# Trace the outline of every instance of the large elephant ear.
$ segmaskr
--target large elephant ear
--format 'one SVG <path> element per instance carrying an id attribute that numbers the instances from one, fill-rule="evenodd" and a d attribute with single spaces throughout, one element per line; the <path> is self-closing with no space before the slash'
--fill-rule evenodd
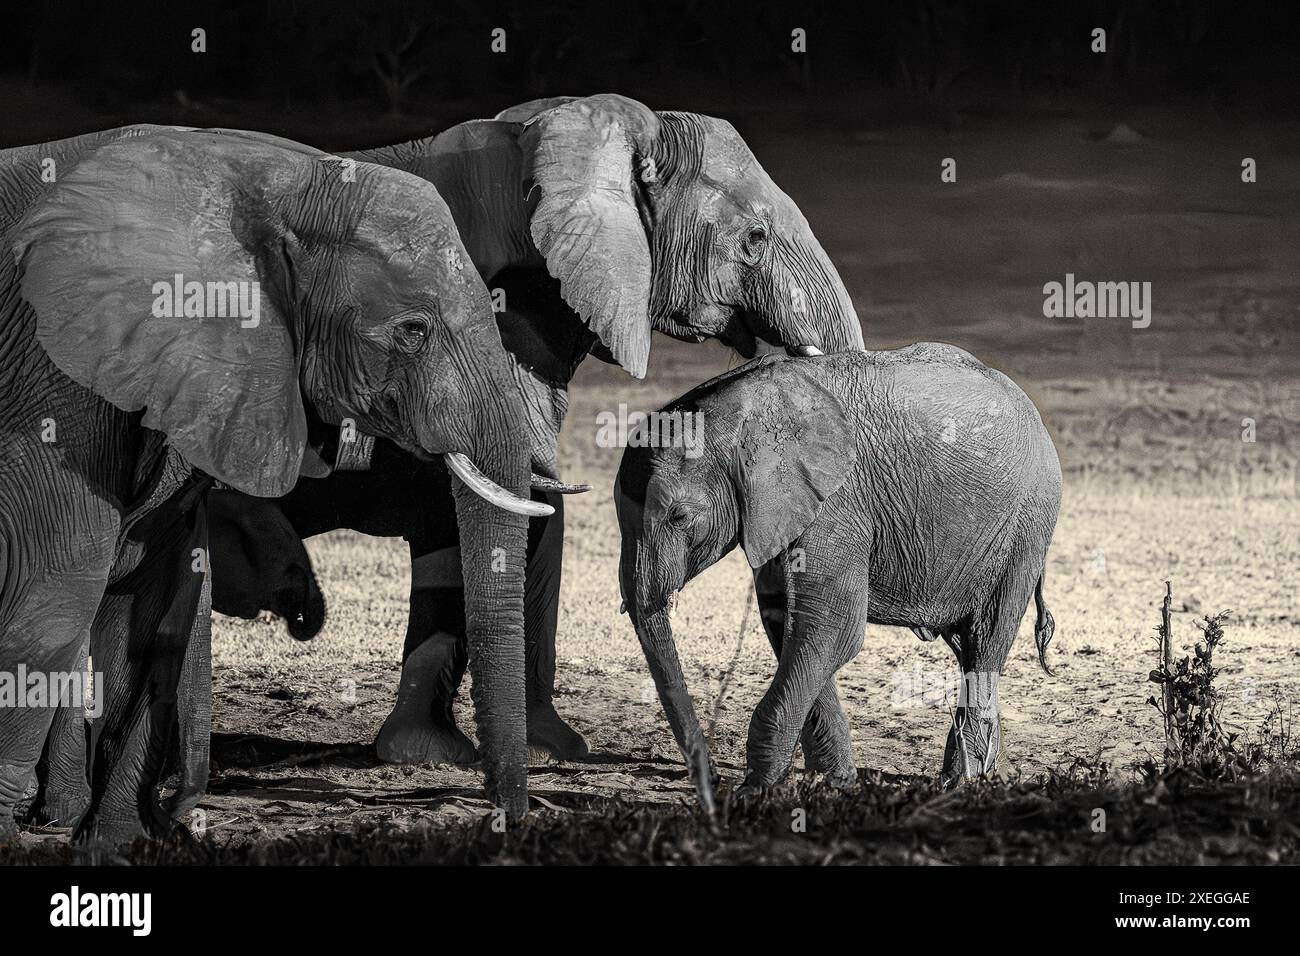
<path id="1" fill-rule="evenodd" d="M 36 337 L 56 366 L 73 380 L 125 411 L 143 410 L 142 425 L 162 431 L 190 463 L 232 487 L 261 497 L 286 494 L 298 476 L 306 435 L 306 424 L 299 386 L 294 333 L 279 305 L 290 300 L 287 235 L 273 212 L 278 195 L 291 188 L 306 157 L 275 145 L 229 135 L 191 131 L 165 131 L 100 147 L 67 172 L 18 227 L 14 248 L 22 296 L 35 312 Z"/>
<path id="2" fill-rule="evenodd" d="M 651 343 L 650 317 L 651 263 L 648 236 L 638 208 L 638 165 L 658 133 L 659 116 L 639 103 L 616 95 L 599 95 L 569 102 L 536 115 L 522 130 L 520 141 L 525 158 L 525 177 L 541 192 L 529 227 L 535 244 L 543 255 L 550 273 L 560 281 L 561 294 L 626 370 L 638 378 L 644 377 Z"/>
<path id="3" fill-rule="evenodd" d="M 811 375 L 782 368 L 783 362 L 751 373 L 770 378 L 773 387 L 748 393 L 754 400 L 738 413 L 744 416 L 737 440 L 735 467 L 742 508 L 741 519 L 741 542 L 751 567 L 757 569 L 786 549 L 811 526 L 823 502 L 840 488 L 855 463 L 855 439 L 850 417 L 842 401 Z M 782 396 L 779 402 L 771 401 L 774 394 Z"/>

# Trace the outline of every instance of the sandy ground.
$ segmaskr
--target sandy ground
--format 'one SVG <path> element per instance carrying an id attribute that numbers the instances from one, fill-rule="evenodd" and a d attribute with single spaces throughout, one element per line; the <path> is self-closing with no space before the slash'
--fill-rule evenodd
<path id="1" fill-rule="evenodd" d="M 826 131 L 785 122 L 739 123 L 770 172 L 797 199 L 846 278 L 873 348 L 930 339 L 954 342 L 1008 372 L 1034 397 L 1057 441 L 1066 474 L 1063 507 L 1050 555 L 1045 596 L 1059 627 L 1049 655 L 1056 677 L 1039 671 L 1027 620 L 1002 683 L 1003 774 L 1028 773 L 1099 755 L 1121 771 L 1158 749 L 1158 715 L 1147 703 L 1163 581 L 1174 582 L 1176 642 L 1185 653 L 1198 635 L 1193 619 L 1227 607 L 1234 612 L 1220 660 L 1227 722 L 1253 735 L 1276 700 L 1300 710 L 1300 610 L 1295 596 L 1300 553 L 1297 465 L 1300 410 L 1297 357 L 1300 130 L 1200 127 L 1134 115 L 1143 143 L 1119 147 L 1094 138 L 1115 121 L 1048 115 L 1026 132 L 989 120 L 957 130 Z M 485 809 L 477 773 L 460 767 L 382 767 L 369 746 L 391 703 L 398 676 L 409 574 L 404 542 L 337 532 L 309 542 L 329 605 L 328 625 L 315 641 L 299 645 L 273 620 L 215 622 L 215 781 L 202 807 L 209 832 L 245 836 L 330 825 L 368 813 L 396 819 L 475 816 Z M 659 340 L 646 382 L 589 361 L 579 374 L 561 449 L 565 477 L 592 482 L 596 491 L 569 502 L 556 705 L 591 741 L 591 763 L 533 766 L 531 792 L 554 806 L 576 793 L 624 794 L 645 801 L 687 799 L 686 778 L 627 617 L 618 615 L 617 536 L 611 492 L 619 451 L 595 447 L 595 414 L 623 403 L 648 410 L 737 361 L 723 350 Z M 922 644 L 908 631 L 872 626 L 863 651 L 839 676 L 860 769 L 933 775 L 939 768 L 956 674 L 943 643 Z M 770 680 L 775 664 L 750 601 L 749 571 L 737 552 L 685 589 L 674 616 L 679 648 L 699 711 L 716 717 L 711 737 L 725 774 L 740 775 L 749 713 Z M 1084 279 L 1152 281 L 1156 313 L 1151 328 L 1136 331 L 1124 320 L 1043 319 L 1041 285 L 1069 271 Z M 1242 155 L 1257 157 L 1261 183 L 1238 182 Z M 939 184 L 940 158 L 958 158 L 959 183 Z M 462 727 L 473 727 L 465 687 L 459 710 Z M 1255 442 L 1242 441 L 1243 418 L 1255 419 Z M 720 698 L 720 683 L 734 658 L 734 673 Z"/>

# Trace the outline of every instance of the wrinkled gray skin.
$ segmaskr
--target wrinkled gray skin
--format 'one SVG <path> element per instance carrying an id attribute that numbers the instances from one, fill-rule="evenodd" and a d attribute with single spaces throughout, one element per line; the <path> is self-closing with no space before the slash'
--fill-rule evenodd
<path id="1" fill-rule="evenodd" d="M 1060 467 L 1053 444 L 1032 403 L 1010 380 L 955 347 L 926 343 L 899 350 L 791 359 L 764 358 L 703 385 L 667 408 L 702 415 L 706 451 L 694 460 L 675 448 L 628 448 L 619 471 L 617 502 L 622 541 L 619 582 L 674 734 L 692 769 L 708 765 L 706 745 L 687 690 L 669 626 L 669 601 L 678 590 L 740 543 L 755 573 L 774 570 L 758 588 L 765 626 L 779 660 L 776 675 L 749 723 L 746 791 L 775 785 L 786 775 L 801 738 L 808 767 L 843 785 L 856 779 L 848 724 L 834 688 L 834 673 L 860 650 L 867 622 L 911 627 L 924 637 L 944 636 L 966 676 L 944 758 L 945 780 L 991 771 L 999 749 L 996 684 L 1031 594 L 1037 602 L 1035 634 L 1042 663 L 1055 625 L 1041 598 L 1042 572 L 1060 501 Z"/>
<path id="2" fill-rule="evenodd" d="M 113 841 L 162 832 L 198 799 L 206 782 L 210 684 L 206 494 L 214 479 L 253 496 L 279 496 L 320 464 L 306 444 L 308 418 L 386 437 L 418 458 L 461 452 L 515 499 L 528 494 L 528 452 L 518 398 L 484 287 L 472 269 L 447 209 L 428 182 L 389 169 L 359 164 L 351 177 L 317 151 L 260 134 L 135 127 L 0 153 L 0 534 L 0 672 L 76 673 L 92 654 L 105 709 L 95 725 L 88 805 L 77 826 L 78 839 Z M 515 816 L 525 811 L 522 601 L 525 519 L 491 505 L 453 481 L 463 540 L 471 654 L 489 794 Z M 80 728 L 72 707 L 0 707 L 0 840 L 14 833 L 14 806 L 26 796 L 57 709 L 69 741 Z M 199 283 L 250 283 L 260 316 L 171 318 L 156 314 L 157 284 L 177 274 Z M 45 793 L 44 807 L 66 815 L 86 769 L 81 751 L 61 747 L 47 759 L 47 780 L 68 783 L 63 795 Z M 179 790 L 164 808 L 157 798 L 168 743 L 183 750 Z"/>
<path id="3" fill-rule="evenodd" d="M 489 287 L 505 293 L 505 309 L 498 316 L 503 342 L 515 360 L 515 383 L 525 407 L 536 472 L 554 475 L 557 438 L 567 409 L 569 380 L 588 353 L 644 377 L 654 330 L 692 342 L 715 337 L 750 358 L 762 343 L 775 348 L 862 349 L 861 330 L 849 294 L 797 205 L 773 182 L 731 123 L 698 114 L 654 111 L 626 97 L 607 94 L 582 98 L 560 97 L 521 104 L 492 119 L 463 123 L 428 139 L 351 154 L 357 158 L 409 171 L 435 184 L 451 209 L 474 264 Z M 399 699 L 376 740 L 380 758 L 397 764 L 472 760 L 475 748 L 452 721 L 452 699 L 463 672 L 463 632 L 455 589 L 456 529 L 446 523 L 447 503 L 434 496 L 409 494 L 411 469 L 378 453 L 373 472 L 302 482 L 282 504 L 291 521 L 304 536 L 344 526 L 372 534 L 402 534 L 410 543 L 414 573 Z M 527 572 L 528 742 L 566 760 L 586 756 L 587 743 L 558 716 L 551 702 L 563 539 L 562 498 L 546 493 L 555 515 L 534 520 Z"/>

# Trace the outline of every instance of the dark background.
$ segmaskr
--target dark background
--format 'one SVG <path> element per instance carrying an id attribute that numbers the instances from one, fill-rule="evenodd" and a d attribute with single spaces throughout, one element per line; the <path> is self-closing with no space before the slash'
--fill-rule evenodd
<path id="1" fill-rule="evenodd" d="M 133 122 L 259 129 L 335 150 L 399 142 L 544 95 L 619 92 L 658 108 L 704 112 L 733 121 L 777 183 L 799 203 L 852 293 L 868 347 L 891 347 L 928 339 L 958 343 L 1036 391 L 1048 380 L 1092 383 L 1079 415 L 1109 420 L 1138 400 L 1111 381 L 1179 382 L 1242 381 L 1281 395 L 1260 401 L 1286 435 L 1300 429 L 1296 398 L 1300 316 L 1300 21 L 1292 2 L 992 0 L 964 3 L 947 0 L 607 0 L 600 2 L 509 0 L 197 0 L 65 0 L 10 8 L 0 44 L 0 146 L 28 144 Z M 1083 279 L 1153 283 L 1152 327 L 1136 331 L 1123 319 L 1048 319 L 1043 314 L 1043 285 L 1071 272 Z M 736 361 L 722 350 L 660 341 L 651 358 L 659 402 Z M 586 363 L 582 380 L 624 393 L 630 382 L 596 363 Z M 1176 401 L 1206 406 L 1230 423 L 1238 413 L 1218 399 L 1196 394 Z M 1123 431 L 1138 450 L 1153 440 L 1151 429 Z M 1258 163 L 1258 182 L 1241 182 L 1243 156 Z M 207 53 L 190 52 L 193 28 L 206 29 Z M 1107 53 L 1091 52 L 1091 30 L 1107 30 Z M 958 182 L 940 181 L 941 161 L 957 160 Z M 807 30 L 807 53 L 790 50 L 794 27 Z M 491 52 L 493 28 L 507 30 L 507 52 Z M 1188 455 L 1218 459 L 1219 451 L 1192 447 Z"/>
<path id="2" fill-rule="evenodd" d="M 1 145 L 22 144 L 130 122 L 255 126 L 331 148 L 367 145 L 378 138 L 421 134 L 537 95 L 617 90 L 657 107 L 739 113 L 782 106 L 866 126 L 920 121 L 952 128 L 968 113 L 1029 111 L 1042 101 L 1174 105 L 1210 115 L 1296 115 L 1300 105 L 1295 5 L 1281 2 L 995 0 L 979 3 L 921 0 L 765 2 L 761 0 L 607 0 L 600 2 L 513 0 L 339 0 L 64 0 L 9 6 L 0 42 Z M 1089 33 L 1096 26 L 1107 28 L 1110 55 L 1089 53 Z M 488 45 L 493 27 L 507 29 L 507 53 L 493 55 Z M 807 29 L 808 54 L 790 52 L 790 30 Z M 190 52 L 190 30 L 207 29 L 207 53 Z"/>
<path id="3" fill-rule="evenodd" d="M 1125 382 L 1243 382 L 1278 394 L 1256 401 L 1275 422 L 1274 435 L 1300 431 L 1296 373 L 1300 360 L 1300 69 L 1300 21 L 1292 2 L 992 0 L 964 3 L 947 0 L 607 0 L 600 2 L 509 0 L 197 0 L 63 0 L 10 8 L 0 44 L 0 146 L 27 144 L 124 124 L 145 122 L 259 129 L 337 151 L 424 136 L 541 95 L 619 92 L 654 107 L 708 113 L 733 121 L 777 183 L 799 203 L 851 291 L 869 347 L 892 347 L 926 339 L 953 342 L 1011 374 L 1041 400 L 1046 381 L 1090 384 L 1073 410 L 1097 428 L 1139 401 Z M 1043 314 L 1043 285 L 1071 272 L 1083 279 L 1153 283 L 1152 327 L 1135 331 L 1125 319 L 1048 319 Z M 660 341 L 652 356 L 650 403 L 661 401 L 736 361 L 722 350 Z M 1162 398 L 1203 407 L 1235 444 L 1236 410 L 1208 393 Z M 579 374 L 603 395 L 626 392 L 629 381 L 594 362 Z M 1222 452 L 1187 440 L 1184 455 L 1218 461 Z M 1154 440 L 1151 428 L 1122 431 L 1138 451 Z M 1258 163 L 1258 182 L 1241 182 L 1243 156 Z M 190 52 L 193 28 L 206 29 L 207 53 Z M 1091 52 L 1091 30 L 1107 30 L 1107 53 Z M 493 28 L 507 30 L 507 52 L 490 52 Z M 807 31 L 807 53 L 791 52 L 793 28 Z M 941 162 L 956 159 L 958 182 L 940 181 Z"/>

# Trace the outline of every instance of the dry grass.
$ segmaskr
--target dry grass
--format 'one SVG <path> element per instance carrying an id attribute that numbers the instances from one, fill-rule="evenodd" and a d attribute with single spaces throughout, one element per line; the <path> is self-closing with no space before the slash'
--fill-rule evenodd
<path id="1" fill-rule="evenodd" d="M 1300 781 L 1292 774 L 1272 774 L 1237 783 L 1208 783 L 1181 774 L 1151 782 L 1116 786 L 1094 768 L 1075 767 L 1031 780 L 983 782 L 943 792 L 929 779 L 870 777 L 852 792 L 808 784 L 787 787 L 742 806 L 725 803 L 713 822 L 689 805 L 650 806 L 623 798 L 572 796 L 503 830 L 494 829 L 489 818 L 440 825 L 424 820 L 407 825 L 384 817 L 356 817 L 339 826 L 316 826 L 257 840 L 212 836 L 200 842 L 185 836 L 163 845 L 142 842 L 114 851 L 76 849 L 50 841 L 10 855 L 10 862 L 25 864 L 96 863 L 194 865 L 382 865 L 547 864 L 551 865 L 702 864 L 1067 864 L 1110 865 L 1293 864 L 1300 860 Z"/>

